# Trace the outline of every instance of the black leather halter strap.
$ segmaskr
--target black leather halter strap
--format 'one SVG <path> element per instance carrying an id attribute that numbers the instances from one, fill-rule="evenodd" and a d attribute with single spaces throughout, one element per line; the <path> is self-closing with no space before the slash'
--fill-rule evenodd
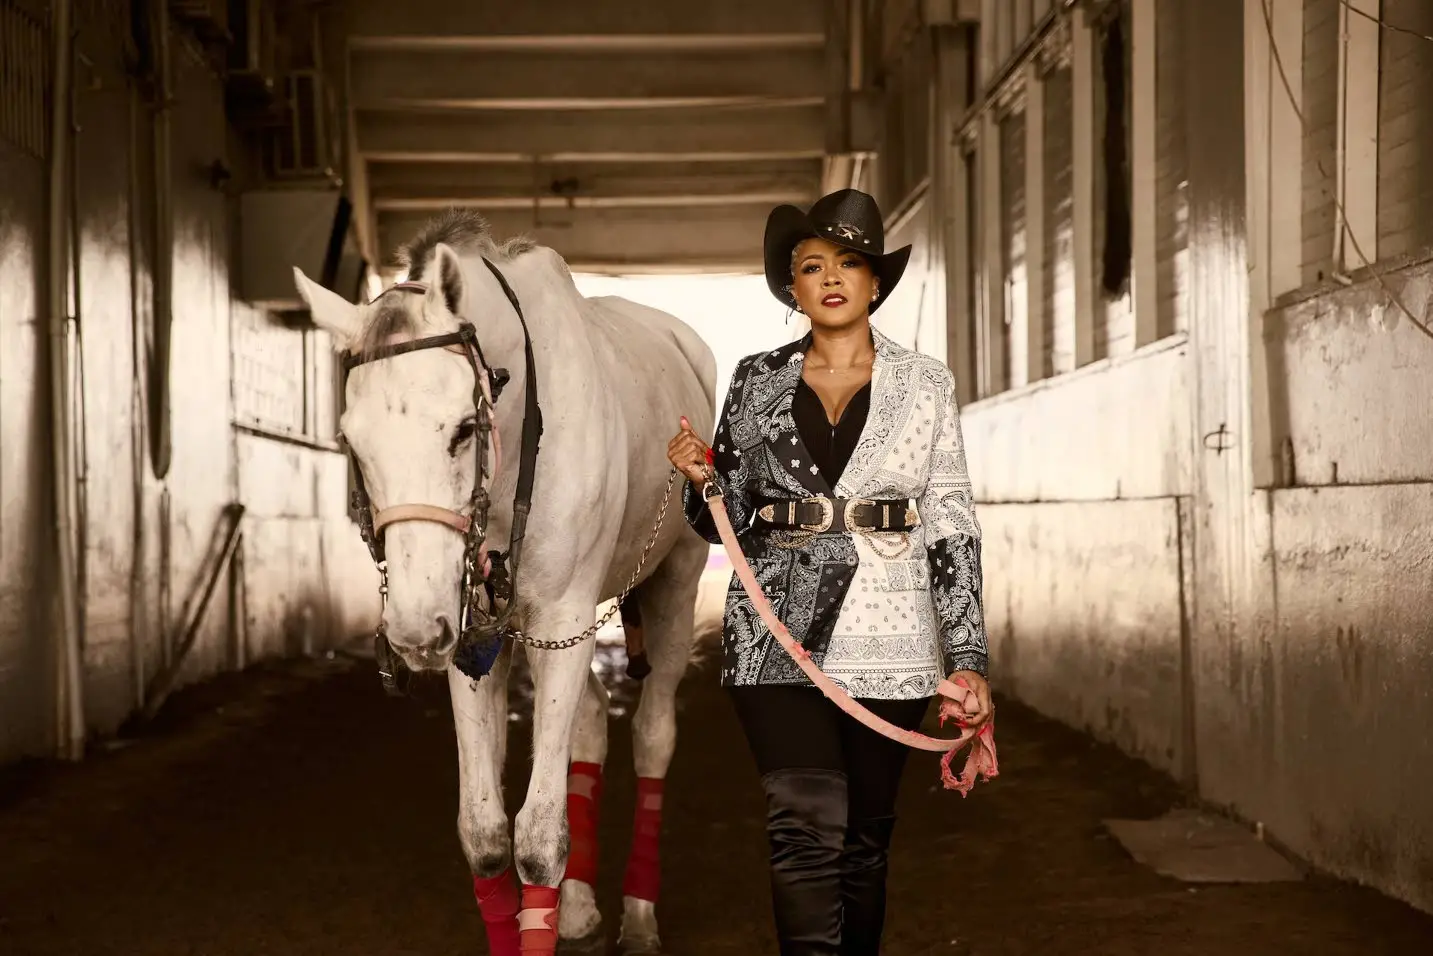
<path id="1" fill-rule="evenodd" d="M 501 272 L 485 257 L 484 264 L 495 277 L 518 317 L 524 335 L 525 383 L 525 401 L 520 464 L 514 503 L 513 539 L 509 551 L 515 564 L 530 507 L 539 443 L 543 428 L 542 415 L 537 396 L 537 380 L 531 336 L 518 298 Z"/>
<path id="2" fill-rule="evenodd" d="M 468 334 L 472 326 L 462 322 L 459 331 L 436 336 L 425 337 L 401 343 L 379 347 L 363 354 L 344 353 L 343 362 L 345 371 L 350 371 L 356 367 L 378 360 L 428 349 L 470 344 L 477 350 L 478 358 L 486 369 L 487 363 L 483 356 L 475 334 Z"/>

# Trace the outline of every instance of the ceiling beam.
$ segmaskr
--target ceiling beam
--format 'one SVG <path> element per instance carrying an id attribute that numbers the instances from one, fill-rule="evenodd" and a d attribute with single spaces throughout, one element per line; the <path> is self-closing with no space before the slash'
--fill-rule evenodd
<path id="1" fill-rule="evenodd" d="M 376 195 L 417 195 L 424 190 L 483 191 L 501 195 L 531 195 L 535 186 L 541 191 L 574 191 L 586 195 L 637 195 L 647 192 L 741 191 L 751 189 L 788 188 L 816 181 L 822 168 L 818 159 L 691 163 L 656 162 L 636 164 L 585 162 L 494 164 L 470 163 L 369 163 L 368 180 Z"/>
<path id="2" fill-rule="evenodd" d="M 713 54 L 750 51 L 795 53 L 820 49 L 825 41 L 819 31 L 763 34 L 739 33 L 666 34 L 488 35 L 441 35 L 409 34 L 392 36 L 360 35 L 348 37 L 349 49 L 357 53 L 378 52 L 497 54 L 537 53 L 625 55 L 659 53 Z"/>
<path id="3" fill-rule="evenodd" d="M 823 109 L 818 107 L 756 109 L 573 111 L 527 112 L 484 111 L 464 113 L 462 122 L 450 114 L 364 111 L 359 113 L 359 147 L 369 161 L 521 162 L 533 157 L 563 158 L 604 157 L 608 159 L 639 158 L 670 160 L 687 155 L 727 160 L 735 156 L 803 158 L 822 156 L 825 135 Z"/>
<path id="4" fill-rule="evenodd" d="M 477 197 L 506 201 L 543 196 L 562 203 L 571 198 L 593 200 L 678 196 L 719 197 L 759 194 L 787 196 L 798 202 L 815 200 L 820 183 L 821 163 L 815 159 L 796 162 L 676 164 L 462 164 L 368 163 L 368 179 L 372 198 L 394 209 L 396 201 L 452 199 L 466 203 Z"/>
<path id="5" fill-rule="evenodd" d="M 627 150 L 597 151 L 562 150 L 543 154 L 493 151 L 470 151 L 404 150 L 368 151 L 364 157 L 376 163 L 427 167 L 436 165 L 501 166 L 516 164 L 540 165 L 567 164 L 727 164 L 822 160 L 824 154 L 821 150 L 768 148 L 764 150 L 652 150 L 637 152 Z"/>
<path id="6" fill-rule="evenodd" d="M 550 55 L 498 53 L 479 56 L 464 52 L 415 53 L 390 51 L 353 54 L 351 78 L 353 103 L 361 109 L 468 104 L 496 108 L 532 108 L 559 102 L 573 106 L 628 102 L 648 105 L 685 99 L 729 104 L 765 98 L 794 99 L 810 104 L 825 96 L 822 52 L 818 49 L 801 52 L 750 50 L 725 54 L 657 52 L 636 56 L 577 53 L 557 59 Z"/>
<path id="7" fill-rule="evenodd" d="M 361 108 L 389 111 L 423 110 L 454 113 L 488 111 L 540 112 L 598 110 L 610 111 L 648 109 L 786 108 L 821 106 L 825 101 L 819 96 L 788 97 L 757 94 L 753 95 L 728 95 L 605 97 L 574 95 L 549 98 L 530 97 L 494 98 L 425 98 L 379 97 L 370 102 L 359 104 Z"/>
<path id="8" fill-rule="evenodd" d="M 799 203 L 807 197 L 805 191 L 773 191 L 767 192 L 627 195 L 562 197 L 558 196 L 509 196 L 435 195 L 419 197 L 391 197 L 374 200 L 373 207 L 380 211 L 420 211 L 437 212 L 449 208 L 468 208 L 480 210 L 500 210 L 651 209 L 722 207 L 754 202 L 772 206 L 784 203 Z"/>
<path id="9" fill-rule="evenodd" d="M 605 35 L 689 35 L 822 33 L 826 0 L 728 0 L 722 3 L 673 3 L 668 0 L 627 0 L 597 5 L 588 0 L 526 0 L 504 3 L 455 2 L 451 0 L 363 0 L 349 4 L 347 14 L 349 34 L 354 37 L 560 36 Z"/>
<path id="10" fill-rule="evenodd" d="M 559 252 L 575 271 L 632 272 L 753 271 L 760 268 L 762 235 L 770 203 L 754 203 L 728 206 L 648 209 L 583 209 L 545 212 L 536 220 L 530 210 L 482 210 L 496 236 L 528 235 Z M 379 214 L 380 235 L 387 258 L 430 220 L 431 213 L 385 212 Z"/>

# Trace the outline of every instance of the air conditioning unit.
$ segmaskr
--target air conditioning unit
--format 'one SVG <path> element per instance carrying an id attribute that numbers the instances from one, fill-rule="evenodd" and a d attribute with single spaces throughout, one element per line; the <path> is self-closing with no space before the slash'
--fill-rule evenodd
<path id="1" fill-rule="evenodd" d="M 295 286 L 292 268 L 300 267 L 308 277 L 352 302 L 361 300 L 368 266 L 359 252 L 352 226 L 353 205 L 340 189 L 324 183 L 269 186 L 244 192 L 240 198 L 236 297 L 259 308 L 281 313 L 307 310 Z M 281 317 L 284 322 L 307 322 L 307 314 Z"/>
<path id="2" fill-rule="evenodd" d="M 332 89 L 318 69 L 288 71 L 282 78 L 282 89 L 285 120 L 282 126 L 270 130 L 266 140 L 265 161 L 267 174 L 275 180 L 325 180 L 335 183 L 341 182 L 342 152 L 337 108 Z"/>

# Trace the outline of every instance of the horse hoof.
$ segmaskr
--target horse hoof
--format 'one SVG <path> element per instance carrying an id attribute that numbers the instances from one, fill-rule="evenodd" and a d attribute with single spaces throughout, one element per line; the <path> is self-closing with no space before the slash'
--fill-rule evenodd
<path id="1" fill-rule="evenodd" d="M 617 948 L 618 956 L 661 956 L 662 952 L 660 941 L 657 937 L 644 937 L 646 938 L 620 939 Z"/>
<path id="2" fill-rule="evenodd" d="M 587 883 L 571 879 L 564 879 L 561 888 L 559 915 L 559 938 L 565 942 L 581 943 L 590 939 L 599 939 L 604 936 L 601 915 L 597 907 L 593 888 Z"/>
<path id="3" fill-rule="evenodd" d="M 604 934 L 599 932 L 586 936 L 573 939 L 560 939 L 557 949 L 558 956 L 605 956 L 609 952 L 606 938 Z"/>

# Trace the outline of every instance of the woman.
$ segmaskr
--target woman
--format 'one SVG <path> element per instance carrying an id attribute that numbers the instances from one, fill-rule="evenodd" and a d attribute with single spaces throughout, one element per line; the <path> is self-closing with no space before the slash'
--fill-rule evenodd
<path id="1" fill-rule="evenodd" d="M 854 189 L 820 198 L 807 214 L 792 206 L 777 207 L 768 218 L 764 247 L 767 282 L 777 299 L 809 316 L 812 331 L 801 340 L 738 362 L 711 449 L 686 424 L 669 445 L 669 459 L 689 480 L 683 495 L 687 521 L 713 544 L 720 541 L 699 487 L 708 479 L 718 482 L 745 556 L 776 613 L 824 672 L 877 714 L 903 728 L 917 729 L 942 677 L 963 678 L 978 695 L 977 728 L 991 717 L 981 600 L 980 543 L 950 370 L 932 358 L 904 349 L 871 328 L 870 318 L 901 278 L 911 247 L 884 254 L 882 218 L 873 198 Z M 905 748 L 858 724 L 817 691 L 767 631 L 735 576 L 725 601 L 723 685 L 728 688 L 767 792 L 773 906 L 782 956 L 877 954 L 884 920 L 887 860 Z"/>

